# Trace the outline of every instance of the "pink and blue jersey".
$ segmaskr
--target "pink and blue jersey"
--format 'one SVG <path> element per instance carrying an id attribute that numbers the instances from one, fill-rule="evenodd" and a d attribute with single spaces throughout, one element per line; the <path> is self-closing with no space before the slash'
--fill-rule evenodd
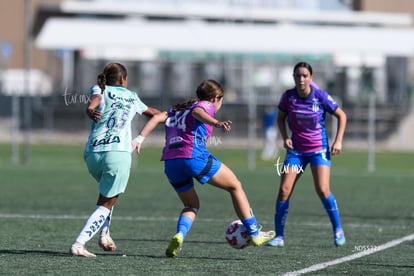
<path id="1" fill-rule="evenodd" d="M 179 111 L 174 111 L 170 109 L 168 112 L 168 117 L 165 123 L 165 134 L 166 141 L 161 160 L 167 160 L 181 158 L 192 158 L 202 156 L 207 153 L 206 144 L 208 139 L 211 135 L 213 130 L 212 126 L 201 122 L 194 118 L 191 114 L 194 108 L 198 107 L 204 109 L 210 116 L 214 117 L 215 113 L 214 105 L 210 102 L 206 101 L 198 101 L 186 109 Z"/>
<path id="2" fill-rule="evenodd" d="M 289 126 L 292 132 L 292 139 L 294 150 L 298 152 L 305 153 L 317 152 L 325 150 L 329 151 L 328 139 L 325 126 L 325 122 L 326 112 L 333 114 L 338 107 L 338 105 L 328 93 L 313 86 L 311 86 L 311 94 L 306 98 L 302 98 L 298 96 L 295 88 L 286 91 L 282 96 L 278 106 L 279 110 L 287 113 Z"/>

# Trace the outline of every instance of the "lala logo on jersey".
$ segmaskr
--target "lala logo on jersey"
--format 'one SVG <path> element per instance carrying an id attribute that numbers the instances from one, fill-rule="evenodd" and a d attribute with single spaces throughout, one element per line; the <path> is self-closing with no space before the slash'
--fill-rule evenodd
<path id="1" fill-rule="evenodd" d="M 318 99 L 314 98 L 313 101 L 312 107 L 312 111 L 317 112 L 319 110 L 319 106 Z"/>
<path id="2" fill-rule="evenodd" d="M 95 147 L 103 144 L 104 145 L 115 143 L 120 143 L 120 139 L 119 136 L 109 136 L 111 137 L 101 139 L 99 140 L 95 140 L 93 144 L 93 147 Z"/>

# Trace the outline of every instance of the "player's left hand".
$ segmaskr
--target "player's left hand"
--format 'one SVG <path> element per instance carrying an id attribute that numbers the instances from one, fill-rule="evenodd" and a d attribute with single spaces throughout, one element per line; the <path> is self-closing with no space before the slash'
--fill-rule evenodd
<path id="1" fill-rule="evenodd" d="M 332 146 L 331 151 L 332 155 L 337 155 L 341 153 L 342 149 L 342 144 L 340 143 L 335 142 Z"/>
<path id="2" fill-rule="evenodd" d="M 133 152 L 136 151 L 138 155 L 139 153 L 140 155 L 141 143 L 138 143 L 134 142 L 134 139 L 132 142 L 132 150 Z"/>
<path id="3" fill-rule="evenodd" d="M 224 129 L 223 130 L 223 131 L 228 132 L 232 129 L 231 128 L 232 121 L 228 120 L 224 121 L 221 121 L 216 124 L 215 127 L 220 128 Z"/>
<path id="4" fill-rule="evenodd" d="M 141 154 L 140 153 L 141 146 L 143 142 L 145 139 L 145 137 L 141 135 L 138 135 L 138 136 L 134 138 L 131 142 L 132 148 L 132 152 L 136 150 L 137 154 Z"/>

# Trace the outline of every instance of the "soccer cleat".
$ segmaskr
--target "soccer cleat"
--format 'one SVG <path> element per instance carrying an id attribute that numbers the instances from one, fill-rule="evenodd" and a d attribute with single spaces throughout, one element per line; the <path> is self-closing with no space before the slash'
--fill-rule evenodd
<path id="1" fill-rule="evenodd" d="M 342 246 L 344 245 L 346 241 L 345 237 L 344 232 L 341 228 L 340 230 L 336 231 L 334 235 L 334 242 L 336 246 Z"/>
<path id="2" fill-rule="evenodd" d="M 88 251 L 85 247 L 85 246 L 77 242 L 76 242 L 73 244 L 72 245 L 69 253 L 73 256 L 94 257 L 96 257 L 96 255 Z"/>
<path id="3" fill-rule="evenodd" d="M 283 247 L 284 245 L 284 240 L 283 236 L 277 236 L 277 237 L 267 243 L 266 245 L 276 247 Z"/>
<path id="4" fill-rule="evenodd" d="M 100 235 L 99 241 L 98 243 L 101 248 L 105 251 L 114 251 L 116 250 L 116 246 L 114 242 L 110 236 L 108 235 L 102 235 L 101 237 Z"/>
<path id="5" fill-rule="evenodd" d="M 181 250 L 182 245 L 183 241 L 183 236 L 181 232 L 180 232 L 176 234 L 175 234 L 169 244 L 167 248 L 165 253 L 167 257 L 173 258 L 176 257 Z"/>
<path id="6" fill-rule="evenodd" d="M 264 232 L 262 231 L 258 231 L 260 232 L 256 235 L 252 235 L 251 238 L 251 244 L 254 246 L 259 246 L 263 245 L 267 243 L 273 239 L 275 235 L 275 232 L 273 231 Z"/>

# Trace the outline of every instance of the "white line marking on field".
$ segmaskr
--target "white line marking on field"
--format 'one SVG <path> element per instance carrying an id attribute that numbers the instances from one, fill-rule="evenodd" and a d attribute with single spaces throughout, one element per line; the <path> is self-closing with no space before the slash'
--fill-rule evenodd
<path id="1" fill-rule="evenodd" d="M 58 220 L 83 220 L 88 218 L 88 216 L 76 215 L 56 215 L 34 214 L 0 214 L 0 218 L 19 219 L 35 219 Z M 116 216 L 112 219 L 115 221 L 117 220 L 120 221 L 177 221 L 178 217 L 169 217 L 157 216 L 159 217 L 151 216 Z M 207 218 L 197 218 L 198 221 L 211 222 L 223 222 L 226 220 L 221 219 Z"/>
<path id="2" fill-rule="evenodd" d="M 89 217 L 86 215 L 59 215 L 37 214 L 12 214 L 0 213 L 0 218 L 19 219 L 36 219 L 59 220 L 84 220 Z M 157 217 L 153 216 L 119 216 L 115 215 L 112 220 L 116 221 L 176 221 L 178 217 L 165 217 L 161 216 Z M 330 227 L 329 222 L 305 222 L 289 222 L 290 225 L 312 226 L 319 227 Z M 373 228 L 379 231 L 382 231 L 382 228 L 377 225 L 367 224 L 351 223 L 353 224 L 346 224 L 346 228 Z M 212 222 L 221 223 L 226 222 L 224 219 L 206 218 L 197 218 L 197 221 Z M 401 229 L 409 228 L 405 225 L 400 225 L 391 225 L 387 226 L 388 230 L 390 228 L 397 227 Z M 273 225 L 273 221 L 262 220 L 261 223 Z"/>
<path id="3" fill-rule="evenodd" d="M 7 218 L 18 219 L 22 218 L 29 219 L 39 219 L 60 220 L 81 220 L 89 218 L 87 217 L 89 216 L 71 215 L 51 215 L 31 214 L 0 214 L 0 218 Z M 163 221 L 174 220 L 173 218 L 161 217 L 147 217 L 139 216 L 135 217 L 127 216 L 118 216 L 113 220 L 135 221 Z"/>
<path id="4" fill-rule="evenodd" d="M 346 262 L 366 256 L 383 250 L 396 246 L 404 242 L 414 240 L 414 234 L 409 235 L 399 239 L 393 240 L 384 244 L 375 247 L 371 249 L 362 251 L 358 253 L 327 262 L 316 264 L 304 269 L 299 270 L 290 272 L 283 274 L 283 276 L 291 276 L 300 275 L 321 270 L 327 267 L 339 264 Z"/>

